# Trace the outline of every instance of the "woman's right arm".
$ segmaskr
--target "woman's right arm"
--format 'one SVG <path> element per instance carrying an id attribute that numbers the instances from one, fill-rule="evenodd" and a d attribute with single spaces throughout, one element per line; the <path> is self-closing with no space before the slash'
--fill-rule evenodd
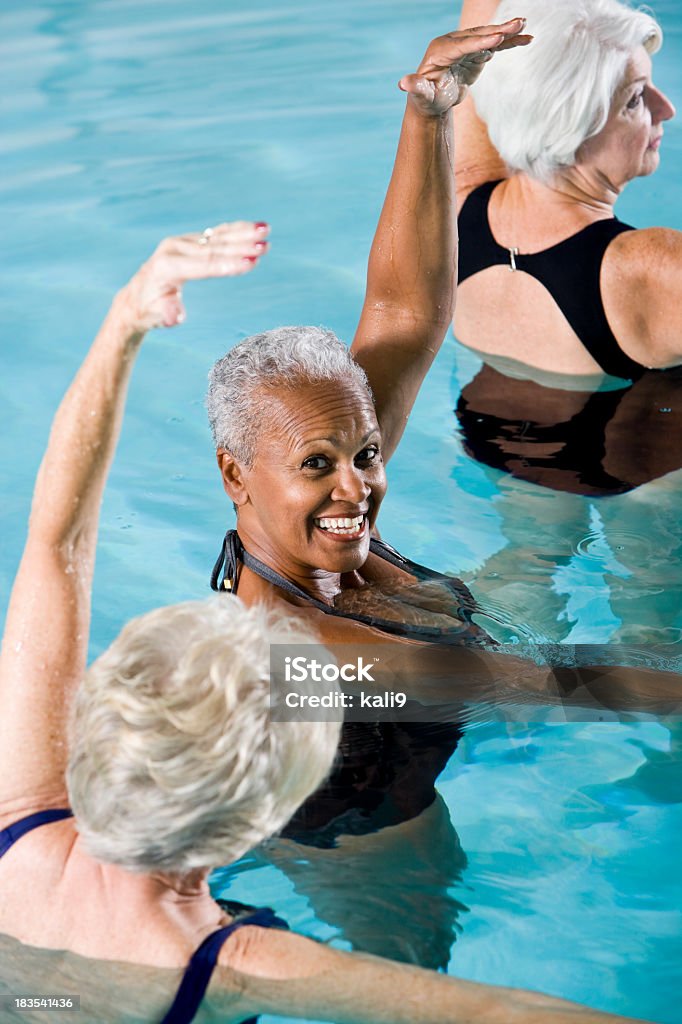
<path id="1" fill-rule="evenodd" d="M 465 981 L 424 969 L 364 954 L 343 952 L 292 933 L 245 927 L 226 943 L 224 963 L 238 973 L 239 1011 L 286 1015 L 300 1019 L 332 1021 L 336 1024 L 394 1024 L 626 1024 L 632 1019 L 604 1013 L 538 993 Z"/>
<path id="2" fill-rule="evenodd" d="M 470 91 L 463 101 L 454 109 L 454 123 L 457 146 L 455 152 L 455 190 L 457 212 L 472 190 L 485 182 L 509 177 L 508 168 L 490 140 L 486 126 L 477 113 L 473 97 Z M 460 20 L 460 28 L 469 25 L 487 25 L 494 21 L 499 0 L 464 0 Z M 523 15 L 523 4 L 519 3 L 519 12 Z"/>

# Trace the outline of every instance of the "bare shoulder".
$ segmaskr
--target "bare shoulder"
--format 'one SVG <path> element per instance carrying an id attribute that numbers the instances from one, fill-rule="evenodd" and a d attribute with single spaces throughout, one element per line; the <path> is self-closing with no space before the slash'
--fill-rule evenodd
<path id="1" fill-rule="evenodd" d="M 662 227 L 652 227 L 623 232 L 614 239 L 607 248 L 604 260 L 605 266 L 610 263 L 619 264 L 621 271 L 645 279 L 663 268 L 669 262 L 672 269 L 679 271 L 681 265 L 678 261 L 682 260 L 682 232 L 674 229 Z"/>
<path id="2" fill-rule="evenodd" d="M 47 824 L 21 836 L 15 844 L 7 850 L 0 861 L 0 885 L 3 894 L 0 900 L 0 930 L 33 945 L 49 946 L 52 940 L 58 947 L 64 937 L 60 935 L 61 919 L 57 907 L 63 903 L 73 882 L 77 878 L 71 898 L 78 900 L 84 891 L 90 892 L 97 866 L 96 862 L 82 853 L 73 819 L 64 819 Z M 2 828 L 12 823 L 3 820 Z"/>
<path id="3" fill-rule="evenodd" d="M 648 367 L 663 368 L 678 364 L 682 359 L 682 232 L 667 228 L 654 227 L 625 232 L 614 239 L 606 249 L 601 272 L 601 287 L 605 311 L 609 322 L 623 350 L 634 359 Z"/>
<path id="4" fill-rule="evenodd" d="M 404 569 L 391 563 L 386 559 L 377 554 L 370 552 L 361 572 L 363 579 L 370 583 L 377 583 L 388 581 L 404 582 L 406 583 L 414 581 L 415 577 Z"/>
<path id="5" fill-rule="evenodd" d="M 329 976 L 338 955 L 335 951 L 297 934 L 280 930 L 246 925 L 231 935 L 220 952 L 216 980 L 224 991 L 231 994 L 230 1004 L 231 1016 L 248 1017 L 266 1012 L 308 1017 L 312 1008 L 322 1013 L 329 996 Z"/>
<path id="6" fill-rule="evenodd" d="M 469 194 L 475 189 L 489 181 L 500 180 L 509 177 L 509 170 L 499 154 L 490 141 L 486 127 L 477 114 L 472 96 L 470 94 L 453 112 L 456 138 L 455 155 L 455 184 L 457 212 L 459 212 Z"/>
<path id="7" fill-rule="evenodd" d="M 506 166 L 502 164 L 497 164 L 491 167 L 473 169 L 469 172 L 463 170 L 456 180 L 456 209 L 458 216 L 466 200 L 472 192 L 481 186 L 489 182 L 498 182 L 510 176 Z"/>
<path id="8" fill-rule="evenodd" d="M 244 925 L 233 933 L 222 947 L 218 963 L 234 971 L 258 978 L 281 980 L 306 977 L 323 969 L 334 953 L 327 947 L 296 933 L 276 928 L 266 928 L 254 925 Z"/>

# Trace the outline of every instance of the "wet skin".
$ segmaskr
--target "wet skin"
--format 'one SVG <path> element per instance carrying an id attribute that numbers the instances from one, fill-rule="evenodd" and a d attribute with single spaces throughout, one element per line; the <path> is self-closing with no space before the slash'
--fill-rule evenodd
<path id="1" fill-rule="evenodd" d="M 341 575 L 352 574 L 343 580 L 343 585 L 359 585 L 352 578 L 368 559 L 370 535 L 386 490 L 386 477 L 381 451 L 381 437 L 372 399 L 364 389 L 353 383 L 331 382 L 297 385 L 295 390 L 264 391 L 265 422 L 259 434 L 256 456 L 251 468 L 237 463 L 225 453 L 218 452 L 225 487 L 238 509 L 238 529 L 246 550 L 310 593 L 330 602 L 342 587 Z M 328 522 L 341 519 L 356 520 L 350 526 Z"/>

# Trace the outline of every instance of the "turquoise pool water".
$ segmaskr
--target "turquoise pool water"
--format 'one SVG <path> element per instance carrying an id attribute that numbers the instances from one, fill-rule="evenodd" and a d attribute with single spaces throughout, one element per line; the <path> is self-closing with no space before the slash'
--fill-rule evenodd
<path id="1" fill-rule="evenodd" d="M 180 330 L 151 337 L 136 369 L 121 445 L 104 506 L 93 618 L 93 654 L 106 645 L 125 619 L 154 605 L 203 595 L 218 543 L 231 517 L 213 463 L 202 406 L 207 368 L 234 340 L 280 323 L 325 323 L 349 341 L 361 307 L 367 252 L 390 170 L 403 102 L 394 82 L 415 65 L 430 37 L 453 27 L 457 15 L 442 0 L 275 4 L 198 0 L 190 8 L 173 0 L 57 0 L 32 5 L 6 0 L 0 13 L 0 63 L 5 114 L 0 131 L 0 208 L 3 224 L 3 371 L 0 380 L 5 427 L 0 438 L 4 510 L 0 554 L 0 582 L 4 603 L 20 553 L 34 476 L 55 407 L 117 288 L 164 235 L 241 217 L 271 221 L 272 254 L 251 278 L 187 288 L 188 323 Z M 681 782 L 680 727 L 673 722 L 554 722 L 472 726 L 438 782 L 453 822 L 442 841 L 454 860 L 437 896 L 409 872 L 402 846 L 387 838 L 341 850 L 372 889 L 378 854 L 393 884 L 376 896 L 388 913 L 394 898 L 425 935 L 445 890 L 457 922 L 449 970 L 468 978 L 537 988 L 665 1024 L 679 1024 Z M 541 638 L 587 643 L 627 638 L 679 641 L 682 626 L 680 471 L 626 494 L 597 500 L 540 489 L 472 461 L 461 447 L 452 410 L 458 393 L 481 364 L 450 339 L 439 357 L 393 464 L 382 529 L 387 539 L 417 559 L 466 576 L 479 597 Z M 307 933 L 348 945 L 339 907 L 319 895 L 326 873 L 337 874 L 333 851 L 306 854 L 282 842 L 217 877 L 218 890 L 254 902 L 269 901 Z M 630 186 L 618 211 L 630 223 L 682 227 L 678 190 L 682 129 L 674 122 L 668 127 L 658 175 Z M 672 0 L 655 4 L 667 38 L 656 65 L 660 85 L 682 104 L 682 17 Z M 380 944 L 385 924 L 370 918 L 360 930 L 368 944 Z"/>

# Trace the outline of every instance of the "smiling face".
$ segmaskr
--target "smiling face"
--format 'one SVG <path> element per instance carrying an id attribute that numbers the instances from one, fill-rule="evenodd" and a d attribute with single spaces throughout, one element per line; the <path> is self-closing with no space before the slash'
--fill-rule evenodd
<path id="1" fill-rule="evenodd" d="M 624 80 L 617 90 L 604 128 L 580 147 L 576 161 L 577 166 L 594 170 L 616 191 L 620 191 L 632 178 L 652 174 L 658 168 L 660 143 L 663 132 L 662 122 L 674 116 L 675 109 L 666 96 L 655 87 L 651 78 L 652 67 L 650 57 L 642 45 L 634 53 L 629 63 Z"/>
<path id="2" fill-rule="evenodd" d="M 359 569 L 368 558 L 370 534 L 387 486 L 381 451 L 381 438 L 372 399 L 366 390 L 355 384 L 331 380 L 262 395 L 268 409 L 264 431 L 258 438 L 254 463 L 250 468 L 240 467 L 243 489 L 237 499 L 239 531 L 246 549 L 289 578 L 304 581 L 322 572 L 341 573 Z"/>

